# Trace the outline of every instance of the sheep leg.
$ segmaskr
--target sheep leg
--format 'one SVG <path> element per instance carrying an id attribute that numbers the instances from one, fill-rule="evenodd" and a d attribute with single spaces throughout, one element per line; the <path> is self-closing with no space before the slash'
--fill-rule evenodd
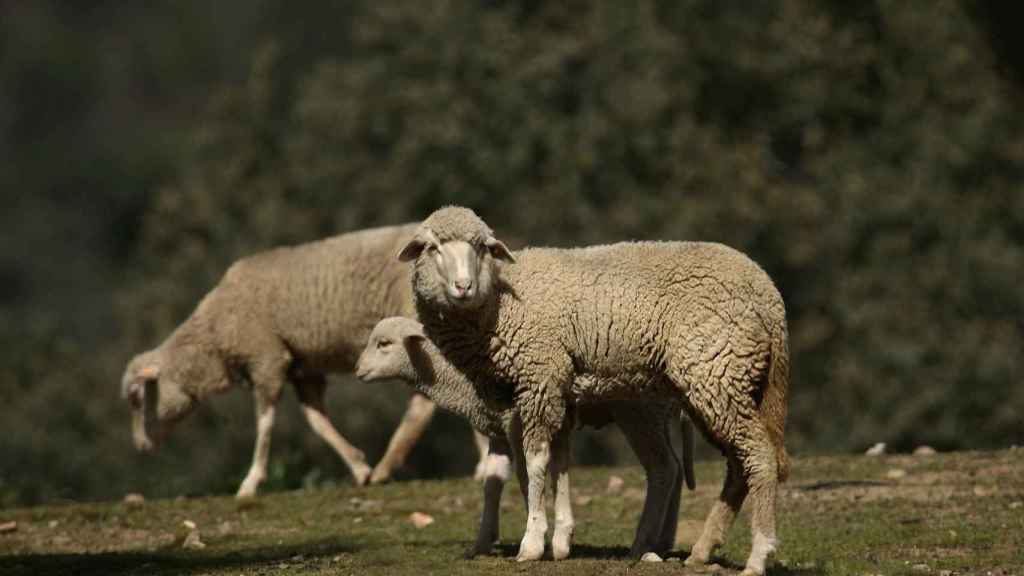
<path id="1" fill-rule="evenodd" d="M 672 448 L 667 429 L 668 424 L 662 412 L 657 413 L 628 403 L 615 403 L 610 406 L 616 421 L 641 463 L 646 473 L 646 495 L 635 538 L 630 551 L 631 556 L 638 557 L 647 552 L 663 553 L 671 549 L 674 542 L 675 527 L 678 515 L 680 475 L 678 462 Z M 666 536 L 670 524 L 671 534 Z"/>
<path id="2" fill-rule="evenodd" d="M 485 480 L 488 475 L 488 465 L 489 447 L 491 442 L 488 437 L 474 430 L 474 439 L 478 453 L 478 462 L 474 471 L 474 480 Z"/>
<path id="3" fill-rule="evenodd" d="M 770 439 L 766 429 L 758 422 L 752 422 L 749 427 L 748 443 L 740 447 L 739 452 L 749 488 L 752 511 L 751 516 L 752 548 L 741 576 L 760 576 L 764 574 L 767 557 L 776 549 L 775 514 L 778 478 L 778 459 L 775 446 Z"/>
<path id="4" fill-rule="evenodd" d="M 725 533 L 732 524 L 743 503 L 748 491 L 747 484 L 743 475 L 743 468 L 739 460 L 734 456 L 728 454 L 726 476 L 723 487 L 718 500 L 713 505 L 706 519 L 702 533 L 693 547 L 690 555 L 684 563 L 688 566 L 700 566 L 707 563 L 713 550 L 723 542 Z"/>
<path id="5" fill-rule="evenodd" d="M 539 560 L 543 554 L 547 529 L 547 522 L 545 506 L 545 490 L 547 472 L 551 458 L 551 446 L 549 441 L 537 439 L 532 442 L 527 441 L 524 446 L 525 460 L 525 467 L 527 475 L 527 521 L 526 530 L 520 545 L 517 562 Z"/>
<path id="6" fill-rule="evenodd" d="M 567 425 L 553 440 L 552 447 L 552 454 L 549 470 L 555 490 L 554 514 L 555 524 L 552 539 L 552 553 L 554 561 L 568 558 L 575 526 L 572 509 L 569 474 L 570 456 L 570 430 Z"/>
<path id="7" fill-rule="evenodd" d="M 308 423 L 312 430 L 333 448 L 348 466 L 353 476 L 353 480 L 356 485 L 363 485 L 372 471 L 366 462 L 364 453 L 352 445 L 338 433 L 326 415 L 324 400 L 326 381 L 322 375 L 305 375 L 294 382 L 303 412 Z"/>
<path id="8" fill-rule="evenodd" d="M 371 484 L 377 484 L 389 481 L 393 470 L 402 466 L 414 446 L 426 429 L 432 419 L 436 407 L 434 403 L 424 395 L 417 393 L 410 398 L 407 409 L 398 428 L 394 431 L 385 454 L 374 468 L 369 480 Z"/>
<path id="9" fill-rule="evenodd" d="M 509 442 L 503 438 L 493 438 L 488 440 L 489 444 L 485 470 L 483 509 L 476 544 L 467 556 L 485 555 L 490 553 L 494 543 L 498 541 L 499 537 L 500 500 L 504 486 L 510 475 L 511 459 Z"/>
<path id="10" fill-rule="evenodd" d="M 235 498 L 247 498 L 255 496 L 259 485 L 265 480 L 270 448 L 271 434 L 274 422 L 275 410 L 275 403 L 266 398 L 258 392 L 254 397 L 255 409 L 257 424 L 257 437 L 255 445 L 253 459 L 250 468 L 237 493 Z"/>

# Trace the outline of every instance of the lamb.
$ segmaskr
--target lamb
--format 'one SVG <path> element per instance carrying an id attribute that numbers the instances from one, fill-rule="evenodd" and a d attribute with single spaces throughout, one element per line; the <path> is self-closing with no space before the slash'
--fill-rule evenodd
<path id="1" fill-rule="evenodd" d="M 582 402 L 649 398 L 681 402 L 693 422 L 727 458 L 726 482 L 686 563 L 705 564 L 750 493 L 752 545 L 743 574 L 763 575 L 767 558 L 776 546 L 775 517 L 777 485 L 787 477 L 788 458 L 783 444 L 788 383 L 788 350 L 784 300 L 766 273 L 744 254 L 720 244 L 696 242 L 634 242 L 575 249 L 534 248 L 512 253 L 469 208 L 445 207 L 431 214 L 399 254 L 400 261 L 413 262 L 413 288 L 418 319 L 445 357 L 480 389 L 509 388 L 522 428 L 528 483 L 528 520 L 517 559 L 536 560 L 543 554 L 547 520 L 544 508 L 545 473 L 550 466 L 558 477 L 558 490 L 569 484 L 562 443 L 556 442 L 574 405 Z M 571 539 L 572 526 L 556 512 L 553 542 Z"/>
<path id="2" fill-rule="evenodd" d="M 157 438 L 162 437 L 203 399 L 226 390 L 241 380 L 252 384 L 257 422 L 257 436 L 252 464 L 236 496 L 253 497 L 265 477 L 276 404 L 286 382 L 294 384 L 305 416 L 313 431 L 326 441 L 348 465 L 356 484 L 386 481 L 394 467 L 400 466 L 433 415 L 434 404 L 421 395 L 414 395 L 382 461 L 371 471 L 362 452 L 345 440 L 329 422 L 324 409 L 325 374 L 350 372 L 371 328 L 382 316 L 414 315 L 408 268 L 392 261 L 392 256 L 416 230 L 414 224 L 358 231 L 316 242 L 259 253 L 236 262 L 187 319 L 157 348 L 137 355 L 128 363 L 122 379 L 122 395 L 131 403 L 133 436 L 136 449 L 147 451 L 155 446 L 145 426 L 145 400 L 147 384 L 155 385 L 157 417 L 160 423 Z M 482 471 L 487 441 L 483 438 L 478 471 Z"/>
<path id="3" fill-rule="evenodd" d="M 469 420 L 475 429 L 490 437 L 489 475 L 484 487 L 484 508 L 476 542 L 470 556 L 489 553 L 498 535 L 498 506 L 502 489 L 509 472 L 508 451 L 511 444 L 519 455 L 521 450 L 511 397 L 482 397 L 466 377 L 456 369 L 424 335 L 422 324 L 403 316 L 382 319 L 374 328 L 357 363 L 356 375 L 365 381 L 399 378 L 441 406 Z M 680 484 L 678 465 L 667 434 L 668 422 L 680 415 L 679 408 L 662 403 L 650 406 L 635 402 L 580 405 L 577 414 L 578 425 L 600 427 L 611 421 L 618 422 L 647 472 L 647 496 L 631 552 L 635 558 L 647 552 L 663 553 L 671 549 L 674 542 L 678 515 Z M 693 430 L 688 420 L 682 419 L 684 475 L 689 488 L 694 490 L 693 465 Z M 521 489 L 527 486 L 523 458 L 516 457 Z M 562 557 L 569 549 L 555 549 L 555 556 Z"/>

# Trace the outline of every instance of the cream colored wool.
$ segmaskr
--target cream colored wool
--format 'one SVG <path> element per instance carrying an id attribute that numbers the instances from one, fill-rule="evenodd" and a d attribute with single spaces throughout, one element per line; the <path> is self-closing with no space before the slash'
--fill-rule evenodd
<path id="1" fill-rule="evenodd" d="M 507 456 L 507 446 L 511 446 L 515 453 L 521 453 L 521 441 L 517 436 L 518 424 L 511 395 L 501 395 L 502 388 L 494 386 L 484 389 L 499 393 L 485 398 L 467 377 L 455 368 L 424 335 L 421 323 L 408 318 L 394 317 L 381 320 L 373 330 L 356 366 L 356 375 L 367 381 L 398 378 L 435 401 L 437 405 L 469 420 L 476 430 L 490 437 L 492 458 Z M 678 517 L 679 493 L 683 477 L 668 435 L 668 425 L 679 418 L 679 408 L 669 403 L 620 402 L 595 404 L 587 402 L 576 407 L 576 427 L 590 426 L 599 428 L 612 421 L 619 424 L 647 473 L 647 496 L 631 551 L 631 556 L 638 557 L 647 552 L 666 553 L 674 543 Z M 488 554 L 498 535 L 498 505 L 509 467 L 507 459 L 488 464 L 493 472 L 484 484 L 484 508 L 473 554 Z M 684 439 L 683 457 L 688 469 L 687 483 L 693 490 L 692 463 L 692 428 L 685 418 L 680 421 Z M 521 479 L 526 473 L 522 457 L 514 459 Z M 556 509 L 564 508 L 568 502 L 555 503 Z M 581 387 L 592 386 L 590 382 L 578 382 Z"/>
<path id="2" fill-rule="evenodd" d="M 324 411 L 325 374 L 351 372 L 372 326 L 383 316 L 414 315 L 408 268 L 393 261 L 393 255 L 414 234 L 415 224 L 354 232 L 298 246 L 279 248 L 244 258 L 232 265 L 218 284 L 204 297 L 193 313 L 161 345 L 130 360 L 122 379 L 122 393 L 132 404 L 134 442 L 139 449 L 151 449 L 153 445 L 145 427 L 144 406 L 146 382 L 154 383 L 160 436 L 204 399 L 243 381 L 251 384 L 256 409 L 257 437 L 252 466 L 237 493 L 238 497 L 253 496 L 265 477 L 276 404 L 286 383 L 293 383 L 309 425 L 347 462 L 356 483 L 387 480 L 393 467 L 399 466 L 433 415 L 433 403 L 415 396 L 385 455 L 372 473 L 362 452 L 344 439 L 331 424 Z"/>
<path id="3" fill-rule="evenodd" d="M 763 575 L 766 558 L 775 547 L 775 515 L 777 484 L 787 476 L 788 461 L 783 444 L 788 382 L 788 350 L 784 302 L 767 274 L 744 254 L 720 244 L 693 242 L 636 242 L 577 249 L 528 249 L 513 253 L 497 240 L 488 226 L 467 208 L 447 207 L 432 213 L 398 257 L 415 262 L 413 282 L 418 314 L 427 334 L 448 359 L 479 387 L 508 387 L 513 391 L 517 413 L 522 422 L 524 450 L 529 476 L 529 516 L 519 555 L 520 560 L 538 559 L 543 552 L 547 522 L 543 502 L 547 465 L 560 459 L 555 442 L 573 405 L 586 401 L 659 398 L 682 402 L 692 420 L 728 459 L 728 475 L 719 501 L 714 506 L 688 560 L 691 565 L 706 562 L 749 493 L 752 501 L 752 550 L 743 572 Z M 555 539 L 564 538 L 556 517 Z"/>

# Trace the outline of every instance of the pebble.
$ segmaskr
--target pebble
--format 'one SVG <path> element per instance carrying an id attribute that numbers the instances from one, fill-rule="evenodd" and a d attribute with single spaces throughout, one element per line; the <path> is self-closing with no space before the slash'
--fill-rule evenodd
<path id="1" fill-rule="evenodd" d="M 663 562 L 663 559 L 657 554 L 653 552 L 648 552 L 644 554 L 640 557 L 641 562 Z"/>
<path id="2" fill-rule="evenodd" d="M 52 520 L 47 523 L 48 528 L 53 529 L 58 527 L 60 523 L 58 520 Z"/>
<path id="3" fill-rule="evenodd" d="M 4 523 L 0 524 L 0 534 L 13 532 L 17 531 L 18 527 L 18 522 L 14 521 Z"/>
<path id="4" fill-rule="evenodd" d="M 912 570 L 919 571 L 928 571 L 929 569 L 928 565 L 923 563 L 921 564 L 916 564 L 912 566 Z"/>
<path id="5" fill-rule="evenodd" d="M 865 455 L 870 456 L 877 456 L 886 454 L 886 443 L 880 442 L 874 445 L 868 449 L 865 453 Z"/>
<path id="6" fill-rule="evenodd" d="M 1024 506 L 1024 502 L 1020 501 L 1016 501 L 1011 503 L 1010 502 L 1009 508 L 1012 509 L 1016 509 L 1020 508 Z"/>
<path id="7" fill-rule="evenodd" d="M 130 493 L 125 495 L 124 499 L 124 503 L 130 506 L 138 506 L 142 505 L 145 501 L 144 495 L 137 493 Z"/>
<path id="8" fill-rule="evenodd" d="M 421 529 L 435 522 L 432 516 L 419 512 L 414 512 L 409 516 L 409 520 L 416 528 Z"/>
<path id="9" fill-rule="evenodd" d="M 589 505 L 593 500 L 592 496 L 585 495 L 581 495 L 576 497 L 574 501 L 576 505 L 581 507 Z"/>
<path id="10" fill-rule="evenodd" d="M 606 491 L 609 493 L 616 493 L 620 491 L 624 486 L 625 482 L 621 477 L 613 475 L 609 477 L 607 486 Z"/>
<path id="11" fill-rule="evenodd" d="M 895 480 L 901 479 L 907 476 L 906 470 L 898 468 L 894 468 L 889 470 L 886 474 L 887 478 Z"/>
<path id="12" fill-rule="evenodd" d="M 916 448 L 913 452 L 913 456 L 931 456 L 937 454 L 937 452 L 932 446 L 923 445 Z"/>

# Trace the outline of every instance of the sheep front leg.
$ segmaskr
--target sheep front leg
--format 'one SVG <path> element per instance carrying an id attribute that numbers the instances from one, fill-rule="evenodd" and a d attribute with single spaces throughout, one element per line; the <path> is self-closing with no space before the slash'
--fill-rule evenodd
<path id="1" fill-rule="evenodd" d="M 249 471 L 236 494 L 236 498 L 247 498 L 255 496 L 259 485 L 265 480 L 270 448 L 271 433 L 274 423 L 275 403 L 268 400 L 262 394 L 256 393 L 255 398 L 255 408 L 257 424 L 257 436 L 252 463 Z"/>
<path id="2" fill-rule="evenodd" d="M 569 555 L 575 526 L 572 509 L 569 474 L 570 454 L 570 432 L 567 425 L 554 439 L 550 468 L 552 482 L 555 488 L 555 526 L 552 538 L 552 554 L 554 560 L 566 559 Z"/>
<path id="3" fill-rule="evenodd" d="M 488 442 L 486 462 L 484 473 L 484 492 L 483 509 L 476 544 L 467 556 L 485 555 L 490 553 L 494 544 L 499 538 L 500 501 L 505 482 L 509 479 L 511 468 L 511 451 L 507 440 L 503 438 L 491 438 Z"/>
<path id="4" fill-rule="evenodd" d="M 295 385 L 304 414 L 309 425 L 313 431 L 332 447 L 348 466 L 353 476 L 353 480 L 356 485 L 364 485 L 372 471 L 366 462 L 364 453 L 350 443 L 338 433 L 326 415 L 324 400 L 326 381 L 322 375 L 306 375 L 295 380 Z"/>
<path id="5" fill-rule="evenodd" d="M 527 499 L 528 511 L 526 530 L 521 542 L 517 558 L 518 562 L 537 560 L 541 558 L 544 552 L 547 523 L 545 504 L 545 491 L 546 477 L 551 457 L 551 446 L 549 441 L 538 439 L 531 442 L 527 440 L 524 447 L 525 459 L 525 466 L 528 480 L 527 489 Z"/>

